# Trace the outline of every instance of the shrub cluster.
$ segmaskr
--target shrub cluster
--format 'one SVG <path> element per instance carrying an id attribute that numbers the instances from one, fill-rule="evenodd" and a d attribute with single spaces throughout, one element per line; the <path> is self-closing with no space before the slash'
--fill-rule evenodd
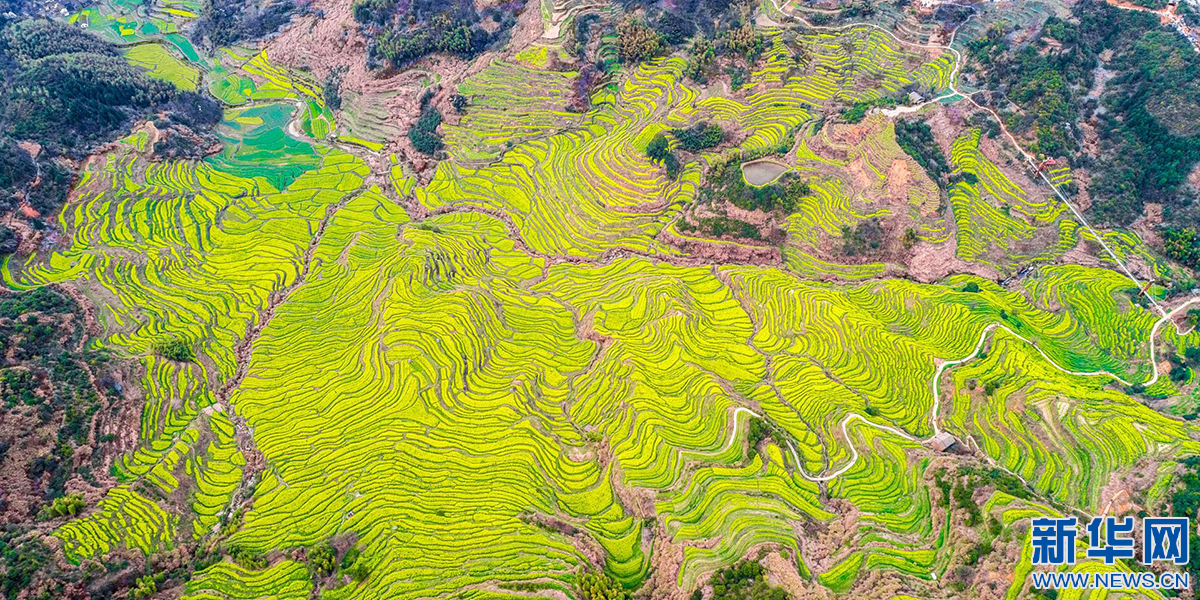
<path id="1" fill-rule="evenodd" d="M 437 129 L 443 118 L 440 112 L 431 105 L 427 105 L 422 111 L 418 121 L 408 130 L 408 137 L 416 150 L 430 156 L 437 154 L 443 147 L 443 143 Z"/>
<path id="2" fill-rule="evenodd" d="M 370 47 L 372 59 L 381 58 L 398 67 L 433 53 L 450 53 L 469 58 L 477 54 L 493 42 L 501 38 L 515 22 L 515 15 L 520 7 L 519 3 L 511 2 L 477 11 L 474 4 L 463 0 L 448 3 L 435 0 L 357 0 L 352 6 L 353 17 L 370 33 L 379 32 Z M 485 20 L 492 20 L 495 33 L 491 33 L 480 24 Z"/>
<path id="3" fill-rule="evenodd" d="M 336 551 L 330 543 L 326 542 L 318 545 L 308 550 L 307 555 L 307 563 L 308 569 L 313 578 L 316 579 L 327 577 L 333 573 L 337 566 Z"/>
<path id="4" fill-rule="evenodd" d="M 1162 231 L 1162 237 L 1163 243 L 1162 250 L 1165 256 L 1182 264 L 1192 269 L 1200 269 L 1200 238 L 1195 227 L 1165 227 Z"/>
<path id="5" fill-rule="evenodd" d="M 811 193 L 809 185 L 789 175 L 785 175 L 780 181 L 762 186 L 752 186 L 746 183 L 738 163 L 731 161 L 712 166 L 707 176 L 706 185 L 702 188 L 700 196 L 702 200 L 724 200 L 742 209 L 751 210 L 757 209 L 767 212 L 781 212 L 787 214 L 794 212 L 802 199 Z"/>
<path id="6" fill-rule="evenodd" d="M 186 341 L 177 337 L 172 336 L 158 340 L 154 345 L 153 349 L 155 353 L 163 357 L 176 362 L 189 362 L 193 361 L 195 357 L 191 345 Z"/>
<path id="7" fill-rule="evenodd" d="M 690 152 L 696 152 L 708 149 L 718 145 L 725 139 L 725 132 L 719 125 L 711 124 L 702 121 L 686 129 L 673 129 L 672 134 L 678 141 L 681 148 Z"/>
<path id="8" fill-rule="evenodd" d="M 644 22 L 633 18 L 629 18 L 621 22 L 617 29 L 619 58 L 626 63 L 637 63 L 657 55 L 662 48 L 662 42 L 658 33 Z"/>
<path id="9" fill-rule="evenodd" d="M 946 158 L 934 139 L 930 126 L 923 121 L 915 119 L 900 119 L 895 122 L 895 134 L 898 145 L 924 169 L 931 179 L 940 184 L 945 182 L 946 175 L 951 171 Z"/>
<path id="10" fill-rule="evenodd" d="M 68 494 L 55 499 L 43 507 L 42 513 L 43 517 L 50 519 L 64 517 L 73 517 L 81 513 L 86 506 L 86 502 L 81 494 Z"/>
<path id="11" fill-rule="evenodd" d="M 677 226 L 682 231 L 689 233 L 700 233 L 708 237 L 719 238 L 728 235 L 734 237 L 756 240 L 762 240 L 763 236 L 759 229 L 751 223 L 725 216 L 698 218 L 696 223 L 686 220 L 681 220 Z"/>
<path id="12" fill-rule="evenodd" d="M 879 217 L 872 217 L 860 221 L 854 226 L 843 225 L 841 230 L 843 245 L 843 252 L 848 256 L 866 256 L 877 252 L 882 249 L 886 240 L 886 234 Z"/>
<path id="13" fill-rule="evenodd" d="M 15 599 L 28 588 L 36 576 L 53 563 L 53 552 L 37 537 L 23 537 L 10 530 L 6 530 L 0 536 L 0 564 L 3 568 L 4 576 L 0 578 L 0 594 L 6 599 Z"/>
<path id="14" fill-rule="evenodd" d="M 582 600 L 630 600 L 631 596 L 622 586 L 610 577 L 602 573 L 584 573 L 577 579 L 577 587 Z"/>
<path id="15" fill-rule="evenodd" d="M 788 596 L 782 588 L 770 585 L 766 580 L 766 569 L 759 563 L 748 560 L 743 560 L 734 565 L 719 570 L 710 577 L 708 585 L 714 590 L 710 600 L 787 600 Z M 691 596 L 691 600 L 700 600 L 704 597 L 702 589 L 696 589 Z"/>
<path id="16" fill-rule="evenodd" d="M 670 179 L 676 179 L 681 168 L 681 165 L 678 159 L 670 149 L 670 143 L 666 136 L 663 132 L 658 132 L 647 145 L 646 154 L 653 161 L 663 164 Z"/>
<path id="17" fill-rule="evenodd" d="M 451 19 L 448 15 L 442 14 L 435 17 L 422 27 L 416 28 L 408 28 L 390 27 L 384 30 L 377 40 L 376 47 L 380 55 L 394 65 L 402 65 L 432 53 L 448 53 L 471 56 L 483 50 L 489 42 L 489 36 L 485 30 L 477 27 L 472 27 L 469 21 Z"/>
<path id="18" fill-rule="evenodd" d="M 871 100 L 861 101 L 857 101 L 848 108 L 842 111 L 841 115 L 842 119 L 849 123 L 858 123 L 862 121 L 870 109 L 876 107 L 891 107 L 897 105 L 898 101 L 894 98 L 889 96 L 885 96 Z"/>

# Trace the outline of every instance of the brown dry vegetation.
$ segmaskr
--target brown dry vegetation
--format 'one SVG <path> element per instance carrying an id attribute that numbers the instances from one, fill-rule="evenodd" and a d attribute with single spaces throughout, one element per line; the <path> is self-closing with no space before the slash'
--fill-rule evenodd
<path id="1" fill-rule="evenodd" d="M 89 502 L 94 502 L 115 483 L 109 474 L 114 458 L 134 447 L 142 402 L 138 394 L 140 375 L 133 363 L 111 359 L 95 363 L 79 357 L 76 362 L 86 375 L 85 388 L 89 388 L 98 402 L 95 412 L 83 424 L 83 437 L 74 443 L 70 456 L 62 457 L 55 449 L 61 446 L 59 430 L 65 427 L 63 397 L 80 398 L 89 390 L 74 388 L 80 384 L 64 381 L 46 369 L 43 361 L 62 352 L 78 356 L 99 329 L 90 310 L 81 309 L 83 295 L 59 288 L 57 292 L 75 309 L 65 312 L 27 312 L 16 318 L 0 318 L 0 326 L 8 331 L 31 318 L 53 330 L 53 340 L 39 342 L 35 356 L 30 356 L 28 334 L 18 334 L 6 340 L 7 351 L 0 361 L 4 371 L 30 373 L 38 377 L 34 403 L 18 399 L 10 388 L 0 411 L 0 446 L 8 448 L 0 456 L 0 523 L 27 523 L 48 499 L 47 494 L 57 494 L 54 477 L 64 478 L 62 485 L 65 493 L 82 493 Z M 35 475 L 31 466 L 37 460 L 58 455 L 61 466 Z M 0 300 L 15 298 L 14 293 L 2 293 Z"/>

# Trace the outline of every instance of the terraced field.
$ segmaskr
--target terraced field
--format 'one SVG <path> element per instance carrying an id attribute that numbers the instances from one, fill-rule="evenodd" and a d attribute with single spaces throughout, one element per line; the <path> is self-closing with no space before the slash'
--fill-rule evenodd
<path id="1" fill-rule="evenodd" d="M 1085 245 L 1092 236 L 1051 192 L 1024 185 L 982 149 L 979 130 L 963 129 L 950 145 L 949 164 L 962 178 L 942 189 L 897 143 L 893 123 L 877 112 L 858 123 L 827 122 L 826 107 L 891 97 L 911 85 L 937 94 L 951 86 L 954 53 L 917 50 L 870 26 L 790 33 L 767 27 L 765 56 L 738 95 L 688 79 L 677 55 L 621 68 L 582 114 L 564 110 L 576 72 L 545 70 L 560 25 L 591 9 L 585 2 L 546 3 L 547 33 L 535 50 L 497 58 L 456 85 L 471 102 L 462 118 L 442 127 L 447 156 L 421 177 L 393 154 L 388 174 L 371 172 L 396 133 L 365 94 L 337 112 L 327 107 L 318 77 L 275 63 L 269 52 L 227 48 L 205 57 L 174 32 L 200 9 L 182 2 L 142 12 L 115 3 L 87 9 L 71 18 L 131 45 L 126 56 L 158 77 L 209 92 L 225 102 L 221 152 L 197 161 L 150 161 L 151 132 L 143 128 L 88 161 L 70 203 L 57 217 L 63 242 L 2 265 L 7 287 L 71 286 L 95 304 L 105 349 L 140 363 L 142 408 L 137 448 L 117 461 L 111 476 L 120 484 L 84 514 L 54 530 L 66 558 L 77 563 L 120 550 L 155 555 L 192 542 L 264 555 L 264 565 L 220 559 L 192 574 L 175 596 L 192 600 L 259 598 L 575 598 L 582 574 L 599 571 L 651 598 L 683 598 L 720 568 L 770 551 L 807 587 L 856 596 L 881 575 L 902 583 L 903 597 L 936 598 L 963 545 L 930 481 L 952 459 L 996 467 L 1028 483 L 1030 500 L 993 490 L 982 499 L 984 515 L 1009 525 L 1036 515 L 1101 510 L 1110 480 L 1148 462 L 1164 466 L 1200 450 L 1193 424 L 1152 410 L 1141 395 L 1170 398 L 1185 384 L 1160 375 L 1162 358 L 1200 344 L 1200 336 L 1139 302 L 1140 283 Z M 675 225 L 699 197 L 707 168 L 770 155 L 808 185 L 793 211 L 777 218 L 782 237 L 773 260 L 741 260 L 692 250 L 741 242 L 685 237 Z M 850 230 L 876 217 L 965 268 L 926 283 L 906 276 L 896 254 L 855 261 L 836 253 Z M 656 133 L 705 120 L 730 131 L 729 143 L 689 155 L 674 179 L 645 153 Z M 299 550 L 351 539 L 366 576 L 316 583 Z M 1135 234 L 1103 232 L 1121 261 L 1136 259 L 1171 276 Z M 933 451 L 926 441 L 943 430 L 959 437 L 964 456 Z M 170 339 L 184 342 L 196 360 L 172 362 L 155 350 Z M 1025 593 L 1027 568 L 1006 581 L 1008 598 Z M 792 69 L 794 42 L 812 51 L 809 67 Z M 751 430 L 765 423 L 771 433 L 750 443 Z M 1159 298 L 1173 311 L 1191 305 Z"/>

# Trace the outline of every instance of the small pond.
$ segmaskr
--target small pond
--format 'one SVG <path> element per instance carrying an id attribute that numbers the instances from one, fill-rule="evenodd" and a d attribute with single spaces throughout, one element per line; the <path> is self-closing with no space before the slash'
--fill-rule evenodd
<path id="1" fill-rule="evenodd" d="M 791 168 L 788 165 L 768 159 L 762 159 L 742 164 L 742 171 L 745 179 L 750 185 L 757 186 L 761 186 L 769 184 L 777 180 Z"/>

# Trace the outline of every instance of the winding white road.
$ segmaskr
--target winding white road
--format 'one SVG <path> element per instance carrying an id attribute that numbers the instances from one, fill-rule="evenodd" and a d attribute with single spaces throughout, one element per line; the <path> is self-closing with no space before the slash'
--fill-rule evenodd
<path id="1" fill-rule="evenodd" d="M 842 434 L 851 451 L 851 459 L 844 465 L 829 474 L 811 475 L 806 472 L 793 444 L 789 440 L 788 447 L 799 474 L 809 481 L 824 482 L 836 479 L 855 465 L 859 455 L 847 432 L 850 421 L 858 420 L 869 426 L 898 436 L 911 442 L 928 443 L 941 432 L 939 422 L 940 400 L 939 379 L 946 369 L 963 364 L 977 357 L 982 352 L 989 334 L 1000 329 L 1031 346 L 1054 368 L 1068 375 L 1088 377 L 1108 377 L 1126 386 L 1132 385 L 1129 381 L 1108 371 L 1074 371 L 1061 366 L 1033 342 L 999 322 L 986 326 L 981 333 L 978 343 L 970 354 L 959 359 L 938 362 L 930 386 L 934 401 L 931 409 L 930 422 L 933 435 L 928 438 L 921 440 L 898 428 L 877 423 L 858 413 L 850 413 L 839 423 Z M 1200 303 L 1200 297 L 1193 297 L 1166 313 L 1152 326 L 1148 341 L 1152 374 L 1142 385 L 1148 387 L 1156 383 L 1160 375 L 1154 340 L 1161 327 L 1189 308 Z M 727 440 L 719 450 L 711 452 L 689 452 L 705 456 L 715 456 L 725 453 L 736 442 L 738 429 L 738 417 L 743 414 L 763 418 L 760 414 L 747 407 L 736 407 L 732 414 L 732 426 Z M 1177 333 L 1186 334 L 1176 323 Z"/>
<path id="2" fill-rule="evenodd" d="M 952 33 L 947 45 L 917 43 L 901 39 L 892 32 L 876 24 L 864 22 L 857 22 L 839 26 L 816 26 L 794 11 L 787 12 L 778 4 L 778 0 L 771 0 L 773 6 L 779 13 L 798 20 L 811 29 L 835 31 L 857 27 L 869 27 L 882 32 L 901 46 L 941 50 L 954 55 L 955 63 L 950 75 L 948 87 L 951 92 L 915 105 L 875 110 L 892 118 L 904 114 L 916 113 L 925 107 L 937 102 L 960 96 L 979 109 L 988 112 L 999 125 L 1006 138 L 1032 168 L 1070 210 L 1075 218 L 1084 226 L 1126 276 L 1133 280 L 1139 289 L 1143 289 L 1143 285 L 1111 248 L 1076 207 L 1069 201 L 1039 167 L 1038 161 L 1021 146 L 1005 124 L 1004 120 L 991 108 L 978 103 L 972 95 L 959 89 L 957 83 L 959 72 L 965 62 L 961 53 L 952 46 L 958 33 L 974 16 L 974 13 L 961 23 Z M 1164 318 L 1167 313 L 1151 295 L 1146 294 L 1150 302 Z"/>
<path id="3" fill-rule="evenodd" d="M 920 44 L 901 39 L 892 32 L 872 23 L 859 22 L 840 26 L 816 26 L 794 12 L 785 11 L 775 0 L 771 2 L 779 13 L 798 20 L 814 30 L 836 30 L 866 26 L 883 32 L 900 45 L 913 47 L 938 49 L 952 53 L 955 59 L 948 86 L 951 92 L 912 106 L 901 106 L 878 111 L 890 118 L 917 112 L 931 104 L 959 96 L 993 116 L 1008 140 L 1032 168 L 1085 227 L 1127 277 L 1141 290 L 1143 285 L 1085 218 L 1038 166 L 1036 159 L 1021 146 L 994 110 L 979 103 L 969 94 L 957 89 L 958 74 L 964 62 L 961 53 L 952 46 L 959 30 L 975 15 L 970 16 L 952 33 L 948 45 Z M 999 328 L 1030 345 L 1050 364 L 1066 374 L 1085 377 L 1100 376 L 1109 377 L 1127 386 L 1132 384 L 1121 377 L 1107 371 L 1083 372 L 1069 370 L 1058 364 L 1038 346 L 1001 323 L 997 322 L 985 327 L 973 352 L 961 359 L 938 362 L 930 386 L 934 399 L 929 420 L 934 435 L 922 441 L 899 429 L 873 422 L 860 413 L 851 413 L 842 420 L 840 427 L 851 452 L 851 459 L 843 466 L 828 474 L 810 475 L 805 471 L 793 444 L 788 442 L 789 449 L 801 476 L 810 481 L 823 482 L 836 479 L 856 464 L 859 455 L 849 436 L 847 425 L 854 420 L 912 441 L 927 443 L 941 432 L 939 424 L 940 396 L 938 381 L 945 370 L 976 358 L 984 347 L 988 334 Z M 1183 311 L 1200 302 L 1200 297 L 1190 298 L 1168 313 L 1151 295 L 1146 296 L 1161 316 L 1151 329 L 1147 341 L 1152 374 L 1142 385 L 1148 387 L 1156 383 L 1160 375 L 1154 341 L 1160 328 Z M 762 418 L 756 412 L 744 407 L 734 409 L 732 428 L 727 443 L 717 452 L 695 454 L 716 455 L 724 452 L 736 441 L 738 416 L 743 413 Z"/>

